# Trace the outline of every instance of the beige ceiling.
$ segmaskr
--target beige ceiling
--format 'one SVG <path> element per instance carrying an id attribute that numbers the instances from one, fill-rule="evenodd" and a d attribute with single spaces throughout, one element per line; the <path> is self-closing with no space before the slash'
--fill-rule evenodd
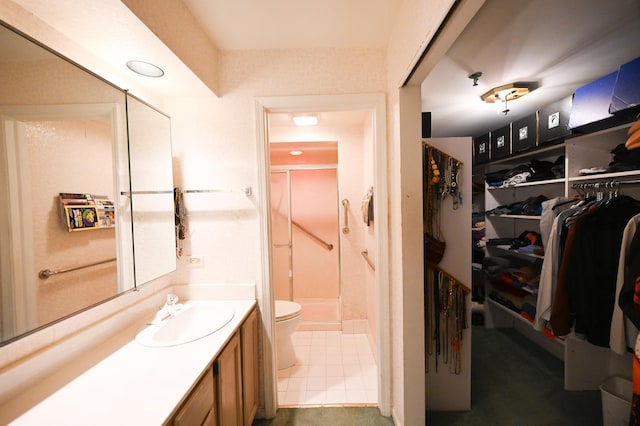
<path id="1" fill-rule="evenodd" d="M 324 0 L 320 1 L 282 0 L 261 1 L 249 0 L 183 0 L 217 46 L 222 50 L 321 48 L 385 48 L 400 5 L 403 0 Z"/>
<path id="2" fill-rule="evenodd" d="M 499 127 L 533 112 L 543 106 L 572 94 L 576 88 L 616 70 L 618 66 L 640 55 L 640 0 L 487 0 L 477 15 L 422 85 L 422 110 L 431 112 L 433 136 L 473 136 Z M 251 49 L 322 48 L 382 48 L 386 46 L 402 0 L 325 0 L 318 2 L 291 0 L 274 0 L 268 3 L 243 0 L 183 0 L 217 46 L 224 50 Z M 480 101 L 480 95 L 490 88 L 515 81 L 534 81 L 539 87 L 533 93 L 511 104 L 509 116 L 498 115 L 494 106 Z M 468 76 L 477 71 L 484 73 L 475 88 Z"/>

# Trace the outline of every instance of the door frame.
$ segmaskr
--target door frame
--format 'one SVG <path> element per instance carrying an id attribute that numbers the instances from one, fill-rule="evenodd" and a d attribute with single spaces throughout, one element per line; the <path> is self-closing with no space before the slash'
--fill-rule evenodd
<path id="1" fill-rule="evenodd" d="M 263 256 L 261 283 L 257 288 L 257 297 L 261 312 L 265 335 L 261 340 L 263 357 L 264 385 L 264 403 L 265 417 L 269 418 L 274 417 L 277 409 L 277 372 L 275 355 L 275 318 L 273 290 L 271 284 L 271 243 L 270 239 L 269 182 L 270 174 L 268 128 L 268 113 L 368 110 L 372 112 L 374 156 L 374 187 L 376 192 L 374 198 L 374 229 L 376 241 L 375 266 L 375 286 L 377 290 L 377 329 L 376 334 L 378 373 L 378 406 L 383 416 L 391 416 L 391 374 L 390 331 L 390 298 L 388 208 L 386 103 L 384 94 L 355 94 L 353 95 L 328 95 L 272 97 L 256 98 L 255 102 L 258 172 L 258 189 L 260 221 L 260 243 Z"/>

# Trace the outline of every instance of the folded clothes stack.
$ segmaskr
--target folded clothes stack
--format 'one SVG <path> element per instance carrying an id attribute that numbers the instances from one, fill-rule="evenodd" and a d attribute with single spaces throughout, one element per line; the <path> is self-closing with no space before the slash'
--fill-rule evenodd
<path id="1" fill-rule="evenodd" d="M 635 149 L 640 148 L 640 116 L 633 124 L 629 129 L 627 133 L 628 138 L 625 144 L 625 147 L 630 150 L 634 150 Z"/>
<path id="2" fill-rule="evenodd" d="M 623 144 L 619 144 L 609 152 L 612 154 L 612 161 L 606 166 L 596 166 L 579 170 L 579 175 L 591 175 L 605 173 L 612 173 L 640 169 L 640 140 L 640 118 L 631 125 L 627 132 L 628 140 Z"/>

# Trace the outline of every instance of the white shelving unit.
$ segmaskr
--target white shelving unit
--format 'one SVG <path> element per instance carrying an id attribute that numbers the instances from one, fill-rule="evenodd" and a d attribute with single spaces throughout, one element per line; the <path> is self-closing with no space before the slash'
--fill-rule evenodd
<path id="1" fill-rule="evenodd" d="M 485 211 L 541 195 L 551 198 L 559 196 L 571 197 L 579 193 L 574 184 L 633 180 L 640 178 L 640 171 L 630 171 L 580 176 L 580 170 L 595 167 L 607 167 L 612 158 L 611 152 L 617 145 L 626 142 L 629 124 L 590 134 L 569 138 L 564 143 L 542 147 L 536 150 L 488 163 L 484 167 L 485 173 L 512 168 L 529 162 L 533 159 L 555 162 L 560 156 L 564 156 L 565 177 L 501 187 L 485 187 L 484 202 Z M 630 375 L 631 357 L 617 355 L 608 349 L 594 346 L 578 336 L 572 334 L 562 339 L 550 340 L 542 333 L 533 329 L 532 324 L 518 313 L 490 298 L 491 286 L 487 283 L 484 312 L 486 327 L 508 327 L 515 328 L 565 362 L 565 390 L 597 389 L 604 379 L 613 374 Z M 486 216 L 486 238 L 515 238 L 525 231 L 540 232 L 540 216 L 500 214 Z M 487 245 L 487 254 L 493 256 L 511 256 L 530 262 L 533 267 L 540 267 L 544 256 L 518 252 L 504 245 L 493 246 Z M 622 193 L 640 199 L 640 185 L 621 185 Z"/>

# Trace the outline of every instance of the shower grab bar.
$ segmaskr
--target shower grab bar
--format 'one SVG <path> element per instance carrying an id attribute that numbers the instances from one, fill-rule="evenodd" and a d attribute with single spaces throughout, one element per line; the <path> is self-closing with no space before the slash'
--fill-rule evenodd
<path id="1" fill-rule="evenodd" d="M 341 203 L 344 208 L 344 225 L 345 225 L 342 230 L 343 234 L 345 234 L 349 233 L 348 218 L 348 209 L 349 203 L 348 199 L 343 199 Z"/>
<path id="2" fill-rule="evenodd" d="M 333 244 L 328 243 L 323 240 L 311 232 L 294 221 L 292 219 L 291 223 L 315 241 L 326 248 L 326 249 L 330 251 L 334 248 Z"/>
<path id="3" fill-rule="evenodd" d="M 361 250 L 361 254 L 370 268 L 374 271 L 375 271 L 375 266 L 371 260 L 368 255 L 368 250 L 366 249 L 362 251 Z"/>
<path id="4" fill-rule="evenodd" d="M 40 271 L 38 275 L 40 279 L 46 279 L 53 275 L 60 274 L 77 270 L 99 265 L 107 263 L 116 261 L 116 257 L 111 259 L 109 259 L 89 264 L 73 267 L 56 270 L 45 269 Z"/>

